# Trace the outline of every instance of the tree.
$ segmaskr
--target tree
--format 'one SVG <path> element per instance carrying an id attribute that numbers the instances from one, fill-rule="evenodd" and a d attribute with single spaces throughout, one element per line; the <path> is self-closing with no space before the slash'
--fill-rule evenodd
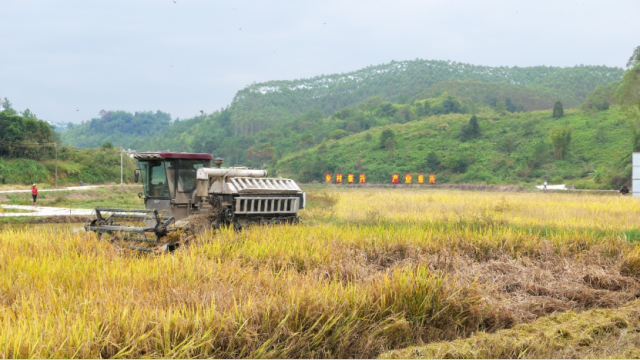
<path id="1" fill-rule="evenodd" d="M 507 154 L 511 154 L 516 148 L 516 141 L 514 136 L 505 136 L 500 140 L 499 145 L 500 150 L 504 151 Z"/>
<path id="2" fill-rule="evenodd" d="M 626 118 L 629 126 L 632 138 L 632 144 L 634 152 L 640 151 L 640 46 L 635 48 L 633 53 L 627 64 L 630 68 L 625 72 L 621 83 L 614 93 Z"/>
<path id="3" fill-rule="evenodd" d="M 471 164 L 471 159 L 466 156 L 461 156 L 456 154 L 452 154 L 447 157 L 443 163 L 444 167 L 458 173 L 465 173 Z"/>
<path id="4" fill-rule="evenodd" d="M 550 140 L 552 144 L 554 153 L 556 159 L 563 159 L 566 155 L 568 153 L 569 145 L 571 141 L 571 136 L 573 130 L 571 126 L 559 126 L 550 130 Z"/>
<path id="5" fill-rule="evenodd" d="M 345 130 L 339 129 L 337 129 L 328 134 L 329 138 L 332 139 L 336 140 L 344 137 L 348 135 L 348 134 Z"/>
<path id="6" fill-rule="evenodd" d="M 454 97 L 450 95 L 449 95 L 443 100 L 442 105 L 444 109 L 444 114 L 455 113 L 462 113 L 462 106 L 460 102 Z"/>
<path id="7" fill-rule="evenodd" d="M 380 148 L 387 149 L 391 146 L 395 147 L 395 134 L 392 130 L 388 129 L 385 129 L 381 134 L 379 139 L 380 141 Z"/>
<path id="8" fill-rule="evenodd" d="M 436 153 L 432 151 L 431 151 L 427 154 L 425 166 L 426 170 L 432 173 L 436 172 L 437 169 L 441 163 L 440 159 Z"/>
<path id="9" fill-rule="evenodd" d="M 480 136 L 480 127 L 476 116 L 474 114 L 470 119 L 468 124 L 461 125 L 461 129 L 458 135 L 461 141 L 466 141 L 472 138 L 476 138 Z"/>
<path id="10" fill-rule="evenodd" d="M 474 115 L 470 118 L 469 123 L 469 127 L 471 135 L 475 137 L 480 135 L 480 129 L 477 117 Z"/>
<path id="11" fill-rule="evenodd" d="M 299 147 L 304 149 L 314 145 L 315 143 L 315 141 L 313 135 L 309 133 L 305 133 L 301 138 L 301 140 L 299 144 Z"/>
<path id="12" fill-rule="evenodd" d="M 505 104 L 506 110 L 512 113 L 517 111 L 517 106 L 512 102 L 511 98 L 506 98 L 505 100 Z"/>
<path id="13" fill-rule="evenodd" d="M 333 116 L 336 118 L 343 120 L 350 116 L 352 111 L 351 110 L 350 108 L 346 107 L 334 113 Z"/>
<path id="14" fill-rule="evenodd" d="M 346 129 L 350 132 L 356 133 L 361 131 L 361 127 L 359 122 L 355 121 L 350 121 L 347 125 Z"/>
<path id="15" fill-rule="evenodd" d="M 495 109 L 498 114 L 503 115 L 506 113 L 506 106 L 504 102 L 500 101 L 499 100 L 496 104 L 496 105 Z"/>
<path id="16" fill-rule="evenodd" d="M 556 101 L 554 105 L 553 112 L 553 118 L 559 119 L 559 118 L 563 117 L 564 114 L 563 107 L 562 103 L 560 101 Z"/>
<path id="17" fill-rule="evenodd" d="M 2 102 L 2 107 L 4 110 L 2 111 L 6 112 L 11 115 L 15 115 L 17 113 L 12 107 L 12 105 L 6 96 Z"/>
<path id="18" fill-rule="evenodd" d="M 27 109 L 23 111 L 22 116 L 25 118 L 37 118 L 37 116 L 27 108 Z"/>
<path id="19" fill-rule="evenodd" d="M 634 50 L 626 65 L 628 67 L 626 68 L 631 68 L 635 66 L 636 65 L 640 64 L 640 46 L 639 46 L 634 49 Z"/>
<path id="20" fill-rule="evenodd" d="M 247 150 L 246 161 L 252 162 L 258 165 L 263 165 L 274 158 L 274 149 L 270 143 L 262 143 L 251 147 Z"/>
<path id="21" fill-rule="evenodd" d="M 113 144 L 111 142 L 107 141 L 106 141 L 102 143 L 101 148 L 105 150 L 111 149 L 113 148 Z"/>
<path id="22" fill-rule="evenodd" d="M 428 100 L 424 102 L 423 111 L 425 116 L 429 116 L 431 113 L 431 106 Z"/>
<path id="23" fill-rule="evenodd" d="M 539 142 L 534 143 L 530 150 L 529 154 L 527 156 L 527 163 L 531 169 L 536 169 L 548 162 L 549 154 L 548 144 L 542 141 L 537 141 Z"/>

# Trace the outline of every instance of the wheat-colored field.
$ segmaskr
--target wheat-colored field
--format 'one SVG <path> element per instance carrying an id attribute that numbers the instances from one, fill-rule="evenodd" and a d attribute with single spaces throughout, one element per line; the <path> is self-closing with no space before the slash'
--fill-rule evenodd
<path id="1" fill-rule="evenodd" d="M 303 212 L 301 225 L 252 228 L 237 232 L 227 229 L 201 235 L 188 248 L 160 255 L 124 253 L 84 232 L 11 228 L 0 231 L 0 357 L 199 357 L 329 357 L 333 358 L 395 356 L 386 352 L 410 347 L 466 340 L 485 333 L 498 337 L 504 331 L 569 311 L 579 317 L 584 310 L 615 311 L 640 295 L 640 248 L 637 244 L 640 202 L 630 198 L 592 195 L 395 190 L 315 190 L 308 194 L 309 206 Z M 402 355 L 446 354 L 412 350 Z"/>

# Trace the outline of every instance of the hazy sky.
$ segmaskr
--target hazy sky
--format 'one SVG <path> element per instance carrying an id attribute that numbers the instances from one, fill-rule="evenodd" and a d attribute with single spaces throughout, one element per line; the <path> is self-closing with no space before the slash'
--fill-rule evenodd
<path id="1" fill-rule="evenodd" d="M 96 117 L 101 109 L 134 111 L 161 110 L 180 118 L 190 117 L 202 110 L 208 112 L 229 105 L 236 91 L 253 82 L 310 77 L 322 74 L 347 72 L 393 60 L 429 59 L 454 61 L 493 66 L 527 66 L 538 65 L 571 66 L 580 64 L 624 66 L 634 47 L 640 45 L 640 1 L 522 1 L 506 0 L 502 1 L 334 0 L 284 0 L 280 1 L 248 0 L 220 1 L 204 0 L 0 0 L 0 98 L 8 97 L 17 110 L 31 109 L 39 118 L 60 122 L 77 122 Z"/>

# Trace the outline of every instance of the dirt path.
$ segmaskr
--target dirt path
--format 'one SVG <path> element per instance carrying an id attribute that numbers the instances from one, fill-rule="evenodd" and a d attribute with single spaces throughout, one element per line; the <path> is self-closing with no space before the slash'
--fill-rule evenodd
<path id="1" fill-rule="evenodd" d="M 39 189 L 38 192 L 45 192 L 66 191 L 75 191 L 93 189 L 103 187 L 105 187 L 105 185 L 94 185 L 92 186 L 79 186 L 62 188 L 54 189 Z M 8 190 L 0 191 L 0 194 L 19 193 L 31 193 L 31 188 L 24 190 Z M 120 185 L 116 185 L 114 186 L 118 186 Z"/>
<path id="2" fill-rule="evenodd" d="M 40 217 L 63 216 L 90 216 L 94 209 L 77 209 L 53 207 L 45 207 L 26 205 L 0 205 L 3 209 L 10 209 L 23 210 L 26 212 L 20 212 L 0 213 L 0 217 Z"/>

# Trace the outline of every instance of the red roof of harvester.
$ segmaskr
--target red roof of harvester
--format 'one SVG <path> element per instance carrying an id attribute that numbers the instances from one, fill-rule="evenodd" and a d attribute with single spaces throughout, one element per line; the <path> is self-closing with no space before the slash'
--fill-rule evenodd
<path id="1" fill-rule="evenodd" d="M 196 153 L 170 152 L 144 152 L 142 153 L 138 153 L 134 155 L 134 158 L 139 159 L 152 158 L 175 159 L 192 159 L 209 160 L 213 159 L 212 154 Z"/>

